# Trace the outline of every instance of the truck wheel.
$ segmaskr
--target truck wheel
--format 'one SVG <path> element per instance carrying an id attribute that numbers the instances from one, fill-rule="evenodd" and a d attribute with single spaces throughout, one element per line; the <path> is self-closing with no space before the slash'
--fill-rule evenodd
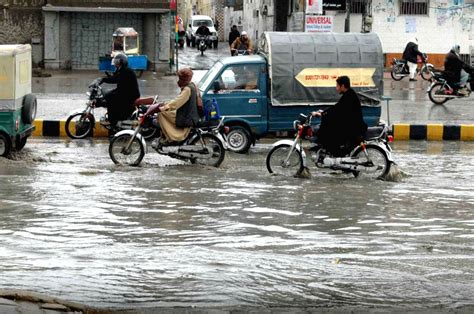
<path id="1" fill-rule="evenodd" d="M 191 37 L 191 46 L 194 47 L 196 46 L 196 42 L 195 38 Z"/>
<path id="2" fill-rule="evenodd" d="M 231 126 L 228 135 L 227 133 L 227 138 L 228 146 L 230 151 L 243 154 L 247 153 L 251 145 L 252 141 L 251 135 L 247 129 L 241 126 Z"/>
<path id="3" fill-rule="evenodd" d="M 213 46 L 216 50 L 218 47 L 218 40 L 217 40 L 213 42 Z"/>
<path id="4" fill-rule="evenodd" d="M 11 141 L 9 137 L 2 133 L 0 133 L 0 156 L 1 156 L 5 157 L 9 155 L 11 151 Z"/>
<path id="5" fill-rule="evenodd" d="M 35 95 L 31 94 L 26 94 L 23 100 L 23 103 L 21 115 L 22 122 L 25 124 L 32 124 L 36 116 L 37 106 L 37 100 Z"/>

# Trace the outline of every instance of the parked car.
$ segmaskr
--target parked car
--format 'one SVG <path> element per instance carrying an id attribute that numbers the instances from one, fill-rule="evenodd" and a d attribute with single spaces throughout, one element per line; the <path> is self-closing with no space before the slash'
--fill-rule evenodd
<path id="1" fill-rule="evenodd" d="M 37 103 L 36 98 L 31 92 L 31 79 L 32 75 L 31 54 L 31 45 L 0 45 L 0 130 L 0 156 L 8 156 L 12 150 L 19 151 L 25 146 L 27 139 L 35 129 L 33 123 L 36 116 Z"/>
<path id="2" fill-rule="evenodd" d="M 190 18 L 188 23 L 188 27 L 186 31 L 186 43 L 189 48 L 190 44 L 194 48 L 196 44 L 196 37 L 195 33 L 198 28 L 203 21 L 211 33 L 211 39 L 214 48 L 218 48 L 218 36 L 212 20 L 209 16 L 201 15 L 195 15 Z"/>

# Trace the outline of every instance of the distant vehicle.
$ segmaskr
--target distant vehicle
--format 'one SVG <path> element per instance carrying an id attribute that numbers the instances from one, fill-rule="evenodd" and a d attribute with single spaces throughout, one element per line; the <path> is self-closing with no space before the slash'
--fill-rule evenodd
<path id="1" fill-rule="evenodd" d="M 194 48 L 196 44 L 196 36 L 195 34 L 197 30 L 203 21 L 208 28 L 211 33 L 210 41 L 211 40 L 214 48 L 218 48 L 218 39 L 217 32 L 215 28 L 212 20 L 209 16 L 201 15 L 195 15 L 190 18 L 188 23 L 188 27 L 186 31 L 186 43 L 189 48 L 190 44 Z"/>
<path id="2" fill-rule="evenodd" d="M 128 67 L 136 72 L 138 77 L 142 76 L 143 71 L 147 69 L 148 60 L 146 55 L 140 55 L 140 43 L 138 34 L 132 27 L 122 27 L 124 28 L 119 28 L 112 34 L 113 40 L 112 38 L 111 52 L 99 57 L 99 71 L 115 71 L 115 67 L 112 63 L 112 59 L 116 53 L 121 52 L 126 54 L 128 58 Z"/>
<path id="3" fill-rule="evenodd" d="M 31 79 L 32 75 L 31 60 L 31 45 L 0 45 L 0 146 L 0 156 L 8 156 L 12 150 L 19 151 L 25 146 L 27 139 L 35 129 L 33 123 L 36 116 L 37 104 L 36 97 L 31 92 Z"/>

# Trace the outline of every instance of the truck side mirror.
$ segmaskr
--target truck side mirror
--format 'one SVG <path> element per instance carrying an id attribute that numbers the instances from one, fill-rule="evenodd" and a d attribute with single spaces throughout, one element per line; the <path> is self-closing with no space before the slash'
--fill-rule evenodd
<path id="1" fill-rule="evenodd" d="M 220 89 L 220 85 L 219 81 L 214 81 L 213 85 L 213 89 L 214 93 L 218 92 L 221 88 Z"/>

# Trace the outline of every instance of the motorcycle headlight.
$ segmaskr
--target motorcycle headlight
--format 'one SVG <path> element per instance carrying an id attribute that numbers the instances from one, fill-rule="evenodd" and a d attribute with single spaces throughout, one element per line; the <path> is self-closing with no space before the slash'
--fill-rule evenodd
<path id="1" fill-rule="evenodd" d="M 300 121 L 298 120 L 294 120 L 293 124 L 293 128 L 294 130 L 298 130 L 299 128 Z"/>

